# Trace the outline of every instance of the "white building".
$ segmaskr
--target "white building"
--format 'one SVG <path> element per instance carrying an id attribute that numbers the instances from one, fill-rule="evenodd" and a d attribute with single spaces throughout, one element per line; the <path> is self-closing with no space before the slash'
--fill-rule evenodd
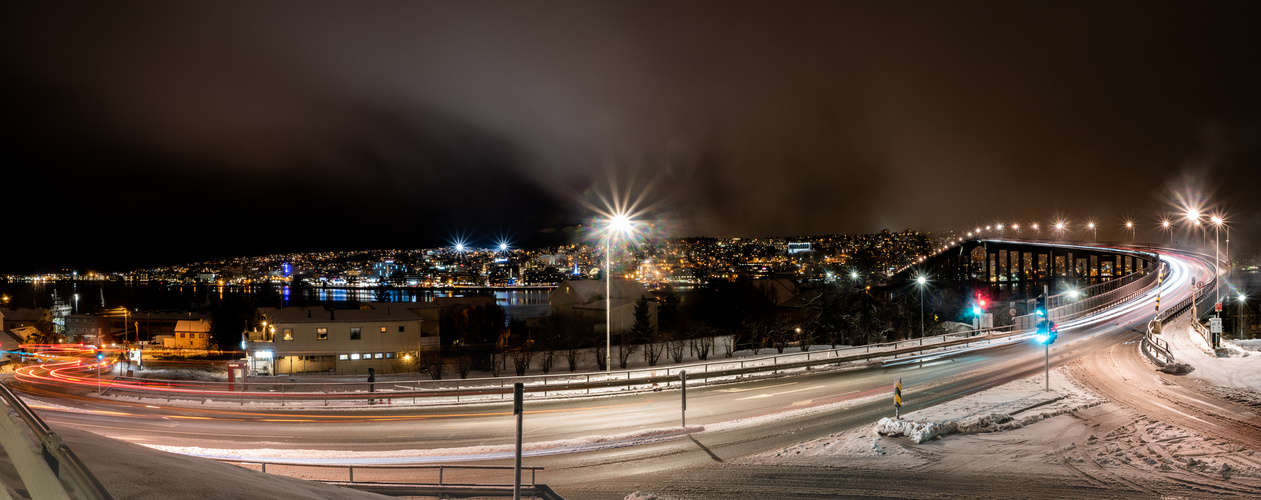
<path id="1" fill-rule="evenodd" d="M 268 374 L 331 371 L 341 374 L 366 374 L 369 367 L 381 374 L 406 371 L 419 353 L 439 350 L 439 306 L 431 304 L 401 303 L 365 303 L 360 309 L 342 310 L 326 310 L 320 307 L 259 308 L 260 320 L 266 323 L 265 331 L 247 332 L 248 338 L 244 346 L 253 372 Z"/>

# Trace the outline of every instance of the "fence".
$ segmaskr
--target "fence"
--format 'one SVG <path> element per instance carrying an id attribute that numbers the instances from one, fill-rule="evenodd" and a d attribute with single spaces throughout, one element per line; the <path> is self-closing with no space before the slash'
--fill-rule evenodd
<path id="1" fill-rule="evenodd" d="M 1207 329 L 1198 321 L 1197 304 L 1202 302 L 1208 298 L 1210 289 L 1216 284 L 1217 277 L 1209 284 L 1196 290 L 1192 294 L 1168 307 L 1165 312 L 1158 313 L 1149 323 L 1141 345 L 1142 352 L 1154 363 L 1162 367 L 1175 362 L 1171 350 L 1167 341 L 1155 336 L 1162 331 L 1164 326 L 1188 311 L 1192 312 L 1192 327 L 1198 333 L 1211 345 L 1212 341 Z"/>
<path id="2" fill-rule="evenodd" d="M 311 464 L 282 462 L 221 460 L 225 462 L 271 474 L 317 481 L 361 490 L 393 495 L 451 497 L 480 496 L 512 496 L 515 485 L 512 481 L 514 466 L 450 465 L 437 464 L 431 465 L 357 465 Z M 544 467 L 522 467 L 522 472 L 529 472 L 528 481 L 522 478 L 522 494 L 548 499 L 564 500 L 546 485 L 537 483 L 537 473 Z M 498 471 L 506 471 L 509 480 L 489 483 L 483 482 L 487 476 Z M 391 475 L 379 474 L 383 471 L 392 471 Z M 333 471 L 330 475 L 323 471 Z"/>

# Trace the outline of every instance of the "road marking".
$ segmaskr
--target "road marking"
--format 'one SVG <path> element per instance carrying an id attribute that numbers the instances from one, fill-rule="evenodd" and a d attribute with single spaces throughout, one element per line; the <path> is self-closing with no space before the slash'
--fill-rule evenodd
<path id="1" fill-rule="evenodd" d="M 761 390 L 769 388 L 788 386 L 797 384 L 797 382 L 791 382 L 787 383 L 754 388 L 743 388 L 721 389 L 716 392 L 735 393 L 757 390 Z"/>
<path id="2" fill-rule="evenodd" d="M 803 388 L 787 391 L 772 394 L 768 393 L 761 394 L 738 399 L 738 401 L 753 399 L 765 398 L 769 397 L 782 395 L 811 390 L 821 388 L 825 386 L 815 386 L 813 387 Z"/>

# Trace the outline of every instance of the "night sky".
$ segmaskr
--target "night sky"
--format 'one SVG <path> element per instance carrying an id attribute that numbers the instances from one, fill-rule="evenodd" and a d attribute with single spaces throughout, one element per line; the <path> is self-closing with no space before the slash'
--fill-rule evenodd
<path id="1" fill-rule="evenodd" d="M 431 247 L 462 237 L 479 246 L 507 236 L 519 247 L 568 242 L 599 193 L 629 187 L 665 235 L 778 236 L 908 229 L 943 230 L 1010 221 L 1097 220 L 1101 238 L 1125 238 L 1120 221 L 1135 218 L 1141 239 L 1164 242 L 1156 221 L 1188 198 L 1227 215 L 1236 249 L 1261 226 L 1261 2 L 599 2 L 595 1 L 427 2 L 38 2 L 8 6 L 0 34 L 4 180 L 1 273 L 72 268 L 110 270 L 279 251 Z"/>

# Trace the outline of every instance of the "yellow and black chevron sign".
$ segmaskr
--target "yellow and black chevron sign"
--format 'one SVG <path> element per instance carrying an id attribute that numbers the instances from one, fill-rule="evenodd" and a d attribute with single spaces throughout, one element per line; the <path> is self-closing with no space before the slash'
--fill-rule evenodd
<path id="1" fill-rule="evenodd" d="M 899 378 L 895 386 L 894 395 L 894 407 L 902 407 L 902 388 L 901 379 Z"/>

